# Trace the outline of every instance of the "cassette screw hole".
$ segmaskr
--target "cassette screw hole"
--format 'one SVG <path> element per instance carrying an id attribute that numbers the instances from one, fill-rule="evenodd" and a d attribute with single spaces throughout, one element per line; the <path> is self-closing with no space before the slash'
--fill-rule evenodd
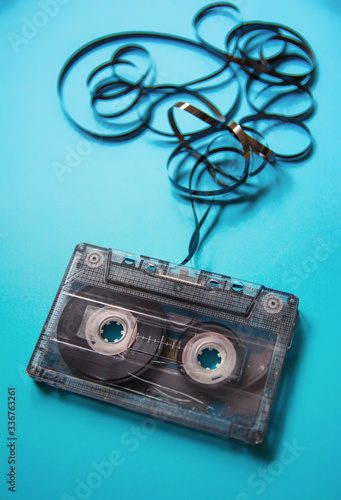
<path id="1" fill-rule="evenodd" d="M 253 443 L 258 444 L 256 443 L 261 443 L 263 439 L 263 436 L 261 432 L 257 431 L 255 431 L 251 436 Z"/>
<path id="2" fill-rule="evenodd" d="M 217 368 L 221 365 L 221 356 L 217 349 L 211 348 L 204 348 L 198 355 L 198 362 L 201 366 L 207 370 L 213 370 Z"/>
<path id="3" fill-rule="evenodd" d="M 86 255 L 86 263 L 89 267 L 93 268 L 97 268 L 99 267 L 103 264 L 104 260 L 103 254 L 99 252 L 95 251 L 91 252 Z"/>
<path id="4" fill-rule="evenodd" d="M 101 334 L 104 341 L 107 342 L 115 343 L 121 340 L 123 336 L 123 326 L 120 322 L 112 321 L 108 323 L 104 325 L 103 325 Z"/>

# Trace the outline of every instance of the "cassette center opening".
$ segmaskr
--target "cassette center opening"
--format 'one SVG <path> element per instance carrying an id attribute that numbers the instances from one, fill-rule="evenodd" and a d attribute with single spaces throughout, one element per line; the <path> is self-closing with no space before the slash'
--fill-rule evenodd
<path id="1" fill-rule="evenodd" d="M 123 332 L 124 330 L 124 326 L 118 321 L 113 321 L 115 320 L 108 322 L 107 322 L 102 326 L 101 331 L 102 337 L 105 342 L 115 342 L 113 343 L 119 342 L 124 334 Z"/>
<path id="2" fill-rule="evenodd" d="M 204 368 L 209 370 L 213 370 L 221 366 L 222 361 L 221 357 L 222 358 L 221 354 L 218 350 L 213 347 L 207 347 L 203 349 L 202 349 L 200 353 L 198 355 L 198 363 Z"/>

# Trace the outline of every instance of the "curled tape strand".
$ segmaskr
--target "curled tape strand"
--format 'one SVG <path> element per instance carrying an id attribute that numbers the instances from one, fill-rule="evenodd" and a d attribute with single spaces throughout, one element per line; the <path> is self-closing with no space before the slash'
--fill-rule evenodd
<path id="1" fill-rule="evenodd" d="M 309 88 L 315 69 L 315 58 L 310 45 L 300 34 L 288 27 L 278 24 L 262 22 L 242 22 L 240 11 L 235 5 L 227 2 L 219 2 L 207 6 L 195 15 L 193 25 L 198 41 L 167 34 L 148 32 L 130 32 L 106 36 L 95 40 L 83 46 L 70 57 L 60 72 L 57 86 L 62 108 L 69 121 L 79 130 L 93 138 L 111 142 L 130 139 L 148 130 L 156 134 L 176 140 L 178 144 L 170 155 L 167 164 L 170 182 L 179 193 L 190 198 L 195 224 L 195 228 L 189 243 L 188 254 L 183 263 L 187 263 L 195 253 L 200 243 L 200 230 L 208 215 L 215 198 L 233 192 L 246 182 L 249 177 L 259 174 L 267 164 L 280 160 L 292 161 L 301 159 L 310 154 L 312 147 L 311 134 L 304 120 L 312 114 L 314 106 L 312 94 Z M 201 77 L 180 83 L 157 83 L 155 65 L 149 52 L 140 41 L 176 44 L 210 56 L 218 65 L 218 69 Z M 85 56 L 100 48 L 124 42 L 128 43 L 116 49 L 109 60 L 103 62 L 90 71 L 85 82 L 89 92 L 90 107 L 96 119 L 108 129 L 106 133 L 86 127 L 69 111 L 65 101 L 64 88 L 71 71 Z M 308 137 L 308 143 L 300 151 L 285 153 L 275 150 L 266 144 L 266 133 L 280 124 L 289 124 L 298 128 Z M 208 17 L 222 13 L 236 20 L 235 24 L 226 34 L 224 49 L 217 47 L 202 36 L 201 29 Z M 234 80 L 238 87 L 230 100 L 228 108 L 223 114 L 213 102 L 204 95 L 205 88 L 212 86 L 222 86 L 219 77 L 224 77 L 224 86 Z M 267 111 L 283 97 L 302 94 L 308 102 L 303 110 L 291 113 L 271 113 Z M 161 130 L 152 123 L 154 112 L 166 99 L 175 99 L 167 113 L 171 132 Z M 182 132 L 175 115 L 175 109 L 189 113 L 204 124 L 204 128 L 190 132 Z M 239 174 L 213 161 L 214 157 L 221 154 L 243 156 L 244 166 Z M 254 114 L 241 117 L 238 122 L 233 119 L 238 110 L 243 90 L 238 75 L 240 71 L 244 73 L 246 100 Z M 178 161 L 178 171 L 188 160 L 194 161 L 186 186 L 179 181 L 177 175 L 171 173 L 171 165 Z M 210 189 L 199 188 L 194 178 L 202 176 L 205 171 L 218 187 Z M 208 207 L 202 217 L 198 217 L 195 205 L 195 198 L 207 199 Z M 227 134 L 234 137 L 238 145 L 217 146 L 217 138 Z M 119 73 L 122 68 L 128 68 L 138 75 L 131 79 Z M 144 61 L 144 68 L 140 68 L 133 59 L 136 55 Z M 285 71 L 285 66 L 300 66 L 300 71 Z M 191 103 L 191 99 L 200 102 L 206 109 L 200 109 Z M 123 128 L 118 120 L 125 116 L 129 118 Z M 263 105 L 256 104 L 259 98 L 265 98 Z M 185 94 L 188 101 L 178 100 Z"/>

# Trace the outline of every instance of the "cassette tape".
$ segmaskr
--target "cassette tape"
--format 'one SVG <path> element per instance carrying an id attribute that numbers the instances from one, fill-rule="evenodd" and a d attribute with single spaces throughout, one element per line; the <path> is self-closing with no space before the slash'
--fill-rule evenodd
<path id="1" fill-rule="evenodd" d="M 165 261 L 81 243 L 75 249 L 26 371 L 33 378 L 52 386 L 107 402 L 151 416 L 252 444 L 259 444 L 263 440 L 286 352 L 290 345 L 298 314 L 298 300 L 296 296 L 226 276 L 169 263 Z"/>

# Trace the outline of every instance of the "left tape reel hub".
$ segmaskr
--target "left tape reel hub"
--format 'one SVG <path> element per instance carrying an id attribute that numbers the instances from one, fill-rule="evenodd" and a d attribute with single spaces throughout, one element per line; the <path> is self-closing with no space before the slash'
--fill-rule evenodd
<path id="1" fill-rule="evenodd" d="M 160 352 L 164 335 L 164 318 L 162 309 L 158 304 L 136 297 L 114 291 L 93 286 L 88 286 L 71 298 L 63 310 L 57 328 L 57 337 L 59 350 L 67 366 L 74 372 L 82 377 L 111 382 L 124 382 L 143 372 L 155 356 Z M 122 325 L 122 336 L 116 341 L 107 341 L 103 336 L 103 329 L 105 325 L 114 321 Z"/>
<path id="2" fill-rule="evenodd" d="M 125 311 L 113 306 L 107 306 L 96 309 L 96 311 L 92 313 L 86 324 L 85 333 L 86 339 L 90 347 L 95 351 L 101 354 L 108 355 L 116 355 L 125 352 L 133 343 L 136 339 L 137 333 L 137 322 L 135 317 L 129 311 Z M 122 331 L 119 338 L 116 338 L 112 341 L 107 340 L 103 335 L 103 330 L 106 325 L 110 325 L 112 322 L 122 326 Z"/>

